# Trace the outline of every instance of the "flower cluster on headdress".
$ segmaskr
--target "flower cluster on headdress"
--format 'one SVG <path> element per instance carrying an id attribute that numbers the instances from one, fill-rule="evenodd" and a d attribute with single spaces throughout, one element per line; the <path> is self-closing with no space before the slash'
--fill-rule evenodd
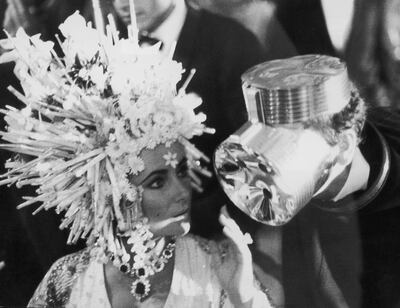
<path id="1" fill-rule="evenodd" d="M 29 155 L 29 159 L 21 159 L 26 155 L 19 155 L 5 163 L 9 171 L 0 178 L 0 185 L 9 184 L 38 186 L 36 197 L 29 197 L 19 208 L 41 201 L 40 207 L 36 210 L 54 208 L 58 213 L 65 212 L 65 217 L 60 227 L 71 227 L 69 242 L 74 242 L 81 237 L 86 237 L 91 242 L 105 242 L 107 246 L 117 246 L 110 250 L 118 251 L 119 243 L 114 239 L 116 221 L 119 230 L 126 230 L 129 223 L 120 204 L 122 199 L 136 205 L 132 220 L 141 216 L 139 203 L 140 189 L 129 182 L 128 177 L 142 171 L 145 166 L 139 155 L 143 149 L 153 149 L 160 144 L 169 145 L 178 140 L 187 147 L 192 158 L 197 159 L 203 155 L 188 142 L 191 137 L 212 131 L 204 126 L 205 114 L 195 114 L 194 110 L 201 102 L 201 98 L 176 90 L 176 85 L 180 81 L 183 70 L 181 65 L 159 51 L 158 46 L 140 48 L 134 34 L 127 39 L 120 39 L 112 18 L 106 28 L 106 34 L 92 27 L 77 11 L 59 27 L 64 39 L 57 38 L 64 56 L 59 58 L 53 49 L 53 42 L 43 42 L 38 35 L 29 36 L 20 28 L 16 35 L 0 42 L 1 46 L 9 51 L 0 56 L 0 62 L 16 61 L 15 72 L 21 83 L 23 94 L 14 89 L 9 88 L 26 106 L 20 110 L 9 106 L 1 111 L 5 116 L 7 131 L 1 133 L 2 139 L 8 142 L 0 147 L 17 153 Z"/>

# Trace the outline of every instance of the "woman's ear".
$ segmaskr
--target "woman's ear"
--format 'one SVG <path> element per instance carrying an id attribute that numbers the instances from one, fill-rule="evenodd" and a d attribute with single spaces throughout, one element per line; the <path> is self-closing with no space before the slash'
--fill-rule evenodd
<path id="1" fill-rule="evenodd" d="M 338 146 L 339 146 L 339 153 L 337 159 L 337 163 L 341 164 L 342 166 L 346 166 L 350 164 L 352 162 L 355 152 L 356 148 L 358 144 L 358 140 L 356 132 L 352 129 L 347 129 L 340 134 Z"/>

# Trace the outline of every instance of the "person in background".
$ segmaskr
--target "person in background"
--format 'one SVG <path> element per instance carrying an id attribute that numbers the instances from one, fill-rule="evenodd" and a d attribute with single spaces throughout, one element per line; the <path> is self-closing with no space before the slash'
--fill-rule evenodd
<path id="1" fill-rule="evenodd" d="M 400 282 L 400 244 L 398 240 L 400 213 L 400 112 L 389 108 L 368 108 L 349 78 L 345 63 L 337 58 L 321 55 L 305 55 L 259 64 L 243 75 L 244 89 L 248 102 L 249 117 L 254 121 L 245 125 L 216 153 L 217 173 L 226 185 L 225 190 L 243 211 L 265 225 L 249 219 L 241 228 L 252 233 L 255 244 L 251 247 L 257 276 L 271 291 L 272 301 L 276 306 L 292 307 L 398 307 L 400 298 L 397 288 Z M 266 159 L 259 162 L 260 155 Z"/>
<path id="2" fill-rule="evenodd" d="M 399 108 L 398 100 L 400 91 L 398 86 L 399 82 L 398 69 L 399 56 L 397 51 L 399 44 L 398 33 L 400 32 L 397 20 L 400 14 L 399 1 L 393 0 L 378 1 L 374 0 L 357 0 L 333 2 L 326 0 L 321 0 L 323 10 L 329 34 L 338 55 L 345 59 L 348 65 L 350 75 L 358 87 L 369 106 L 379 106 Z"/>
<path id="3" fill-rule="evenodd" d="M 13 36 L 20 27 L 24 28 L 27 33 L 31 35 L 41 33 L 42 38 L 49 40 L 54 40 L 54 34 L 57 33 L 59 23 L 76 10 L 81 10 L 84 8 L 82 1 L 76 0 L 67 1 L 53 0 L 4 0 L 5 6 L 4 20 L 0 26 Z"/>
<path id="4" fill-rule="evenodd" d="M 369 0 L 354 0 L 354 11 L 349 38 L 346 47 L 345 58 L 348 63 L 351 76 L 359 87 L 361 92 L 370 106 L 384 106 L 399 109 L 400 88 L 399 87 L 399 51 L 400 42 L 399 37 L 400 29 L 398 21 L 400 14 L 400 2 L 396 0 L 387 0 L 383 1 Z"/>
<path id="5" fill-rule="evenodd" d="M 208 10 L 217 14 L 231 18 L 241 24 L 256 36 L 263 47 L 266 60 L 270 59 L 285 58 L 297 55 L 298 53 L 292 41 L 281 24 L 277 17 L 277 5 L 274 1 L 258 0 L 220 1 L 204 0 L 192 0 L 187 2 L 200 8 Z"/>

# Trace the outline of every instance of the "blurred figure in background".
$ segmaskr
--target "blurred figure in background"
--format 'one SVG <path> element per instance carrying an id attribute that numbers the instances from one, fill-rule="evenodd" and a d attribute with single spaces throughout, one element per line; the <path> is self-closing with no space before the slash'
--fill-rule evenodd
<path id="1" fill-rule="evenodd" d="M 274 2 L 277 8 L 277 18 L 293 43 L 300 55 L 313 53 L 331 55 L 336 55 L 334 48 L 328 34 L 328 30 L 325 21 L 321 4 L 321 0 L 275 0 Z"/>
<path id="2" fill-rule="evenodd" d="M 233 1 L 229 0 L 190 0 L 189 2 L 197 6 L 211 11 L 218 14 L 229 17 L 240 23 L 249 30 L 254 33 L 264 48 L 264 52 L 267 59 L 285 58 L 299 54 L 296 48 L 283 27 L 277 17 L 277 5 L 274 1 L 260 0 L 237 0 Z"/>
<path id="3" fill-rule="evenodd" d="M 352 20 L 354 12 L 354 0 L 320 0 L 321 4 L 322 11 L 325 21 L 328 34 L 336 53 L 340 56 L 343 56 L 345 51 L 346 46 L 350 33 Z"/>
<path id="4" fill-rule="evenodd" d="M 398 116 L 400 104 L 400 52 L 400 0 L 355 0 L 350 35 L 346 47 L 345 58 L 348 64 L 350 75 L 358 86 L 362 95 L 370 106 L 370 113 L 377 114 L 382 114 L 381 107 L 386 107 L 382 122 L 385 126 L 385 132 L 394 140 L 399 138 L 399 120 Z M 373 235 L 377 227 L 373 224 L 378 224 L 381 231 L 381 237 L 372 237 L 368 247 L 369 257 L 364 260 L 366 267 L 370 269 L 369 274 L 363 277 L 364 297 L 371 299 L 364 302 L 364 307 L 398 307 L 400 303 L 400 297 L 398 293 L 393 291 L 391 287 L 399 285 L 400 273 L 398 240 L 392 234 L 392 231 L 397 233 L 398 221 L 395 214 L 395 209 L 391 209 L 383 212 L 378 216 L 370 218 L 370 226 L 365 225 L 364 230 Z M 394 206 L 400 204 L 399 200 L 394 200 L 390 203 Z M 393 161 L 397 158 L 398 154 L 390 152 Z M 376 266 L 376 256 L 380 257 L 382 261 Z"/>
<path id="5" fill-rule="evenodd" d="M 24 28 L 27 33 L 31 35 L 41 33 L 42 38 L 53 40 L 59 23 L 76 10 L 82 10 L 84 2 L 79 0 L 59 1 L 61 0 L 5 0 L 7 6 L 2 27 L 3 28 L 13 35 L 18 29 L 20 27 Z"/>
<path id="6" fill-rule="evenodd" d="M 375 106 L 388 106 L 399 108 L 400 90 L 400 69 L 399 65 L 400 61 L 400 1 L 396 0 L 355 0 L 354 14 L 351 31 L 346 51 L 346 59 L 348 63 L 350 73 L 355 81 L 359 86 L 362 93 L 370 105 Z"/>
<path id="7" fill-rule="evenodd" d="M 34 290 L 34 286 L 40 279 L 42 273 L 39 269 L 36 253 L 28 239 L 28 235 L 23 225 L 15 207 L 20 201 L 20 193 L 17 193 L 16 189 L 7 189 L 7 187 L 0 187 L 0 196 L 1 200 L 0 213 L 0 306 L 23 305 L 25 304 Z M 12 74 L 13 65 L 0 65 L 0 108 L 4 108 L 7 104 L 15 106 L 16 102 L 6 88 L 6 82 L 16 84 L 17 80 Z M 4 22 L 8 5 L 7 1 L 0 1 L 0 26 Z M 4 173 L 4 164 L 9 155 L 4 151 L 0 151 L 0 172 Z M 0 118 L 0 129 L 4 129 L 4 125 L 3 117 Z M 1 30 L 0 38 L 5 38 L 5 33 Z"/>
<path id="8" fill-rule="evenodd" d="M 0 272 L 0 306 L 25 306 L 36 286 L 52 262 L 56 259 L 79 248 L 73 248 L 59 242 L 65 240 L 67 233 L 59 231 L 56 215 L 46 212 L 40 213 L 34 217 L 29 209 L 17 211 L 16 206 L 23 201 L 21 196 L 29 196 L 34 194 L 34 189 L 24 188 L 18 192 L 15 188 L 9 188 L 2 186 L 0 190 L 1 205 L 0 210 L 0 260 L 2 268 Z M 58 24 L 69 14 L 81 6 L 78 0 L 67 1 L 49 0 L 5 0 L 0 2 L 0 26 L 13 36 L 20 26 L 25 29 L 28 34 L 32 35 L 41 32 L 43 40 L 54 39 Z M 8 105 L 19 108 L 22 104 L 7 90 L 7 86 L 11 85 L 20 90 L 18 82 L 13 73 L 14 65 L 10 63 L 0 64 L 0 109 Z M 5 151 L 0 151 L 0 172 L 4 174 L 4 163 L 11 155 Z M 4 129 L 4 119 L 0 116 L 0 129 Z M 39 226 L 47 226 L 52 232 L 46 232 Z M 0 39 L 6 38 L 6 34 L 0 30 Z"/>

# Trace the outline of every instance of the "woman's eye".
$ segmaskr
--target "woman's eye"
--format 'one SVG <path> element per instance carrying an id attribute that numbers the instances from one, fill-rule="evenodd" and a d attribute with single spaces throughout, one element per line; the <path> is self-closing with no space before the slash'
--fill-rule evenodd
<path id="1" fill-rule="evenodd" d="M 164 181 L 165 182 L 163 178 L 157 178 L 153 180 L 148 184 L 149 189 L 150 188 L 155 189 L 161 188 L 164 185 Z"/>

